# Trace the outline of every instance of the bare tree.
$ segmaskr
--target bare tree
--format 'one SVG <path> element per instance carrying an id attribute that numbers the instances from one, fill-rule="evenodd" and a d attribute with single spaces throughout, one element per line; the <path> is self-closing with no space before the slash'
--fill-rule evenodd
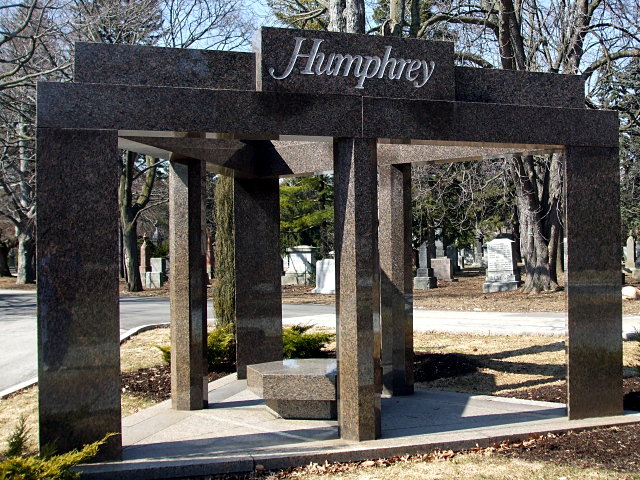
<path id="1" fill-rule="evenodd" d="M 0 129 L 0 215 L 13 223 L 18 243 L 18 256 L 17 283 L 31 283 L 35 281 L 35 227 L 36 201 L 34 184 L 35 174 L 35 82 L 44 79 L 61 79 L 67 76 L 70 63 L 58 40 L 61 31 L 55 19 L 59 5 L 53 1 L 33 1 L 18 3 L 0 2 Z"/>
<path id="2" fill-rule="evenodd" d="M 164 0 L 162 8 L 163 16 L 165 20 L 166 32 L 161 43 L 166 46 L 177 48 L 193 48 L 226 50 L 249 46 L 255 27 L 253 20 L 252 1 L 230 0 Z"/>
<path id="3" fill-rule="evenodd" d="M 161 162 L 156 158 L 140 155 L 134 152 L 124 151 L 121 154 L 121 173 L 119 185 L 119 199 L 125 269 L 127 290 L 133 292 L 143 290 L 139 268 L 137 237 L 137 226 L 140 215 L 146 210 L 166 203 L 166 196 L 152 201 L 152 193 Z"/>
<path id="4" fill-rule="evenodd" d="M 594 107 L 599 101 L 590 94 L 598 77 L 614 64 L 640 56 L 640 10 L 631 1 L 621 0 L 606 2 L 599 0 L 556 0 L 540 3 L 535 0 L 499 0 L 495 2 L 450 0 L 435 2 L 421 20 L 417 36 L 438 38 L 442 33 L 441 25 L 447 25 L 447 33 L 455 37 L 457 58 L 462 63 L 481 67 L 577 74 L 581 73 L 587 82 L 587 105 Z M 522 232 L 520 245 L 525 261 L 527 275 L 523 291 L 534 292 L 558 289 L 555 267 L 562 233 L 563 157 L 559 154 L 545 157 L 512 157 L 511 170 L 515 186 L 520 226 Z"/>

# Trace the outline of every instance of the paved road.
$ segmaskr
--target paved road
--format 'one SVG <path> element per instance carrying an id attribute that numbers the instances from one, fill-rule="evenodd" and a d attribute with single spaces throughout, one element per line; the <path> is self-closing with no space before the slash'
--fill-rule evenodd
<path id="1" fill-rule="evenodd" d="M 36 345 L 36 316 L 35 291 L 0 290 L 0 392 L 22 382 L 34 378 L 37 374 Z M 440 331 L 491 334 L 530 334 L 564 335 L 566 331 L 565 315 L 561 313 L 514 313 L 435 311 L 416 309 L 414 313 L 414 330 L 419 331 Z M 150 324 L 169 322 L 169 303 L 167 298 L 157 297 L 121 297 L 120 305 L 121 335 L 130 329 Z M 335 308 L 331 305 L 296 305 L 284 304 L 283 309 L 283 324 L 308 323 L 335 328 Z M 623 320 L 623 333 L 629 334 L 640 328 L 640 317 L 625 316 Z M 209 302 L 209 318 L 213 321 L 212 307 Z"/>

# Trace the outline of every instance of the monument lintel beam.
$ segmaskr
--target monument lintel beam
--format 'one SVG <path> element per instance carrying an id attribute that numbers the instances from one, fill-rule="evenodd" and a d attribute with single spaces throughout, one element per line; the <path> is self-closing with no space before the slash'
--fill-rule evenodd
<path id="1" fill-rule="evenodd" d="M 447 101 L 393 99 L 327 94 L 303 94 L 140 86 L 56 83 L 38 83 L 38 126 L 59 128 L 214 132 L 240 134 L 261 139 L 266 136 L 295 135 L 309 135 L 340 138 L 404 138 L 437 142 L 480 143 L 489 139 L 495 144 L 564 145 L 608 147 L 617 145 L 617 113 L 608 111 Z M 112 107 L 117 99 L 118 108 Z"/>

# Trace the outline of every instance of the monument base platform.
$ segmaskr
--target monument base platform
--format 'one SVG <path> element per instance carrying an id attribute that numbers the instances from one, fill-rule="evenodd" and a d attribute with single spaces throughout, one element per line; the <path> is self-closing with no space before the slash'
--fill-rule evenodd
<path id="1" fill-rule="evenodd" d="M 414 277 L 413 288 L 419 290 L 424 290 L 437 288 L 437 277 Z"/>
<path id="2" fill-rule="evenodd" d="M 483 293 L 493 293 L 518 290 L 516 289 L 523 283 L 520 281 L 506 281 L 504 282 L 487 282 L 483 283 Z"/>
<path id="3" fill-rule="evenodd" d="M 254 393 L 264 399 L 267 406 L 282 418 L 289 419 L 337 419 L 336 383 L 337 369 L 335 359 L 290 359 L 286 360 L 251 365 L 247 366 L 247 386 Z"/>

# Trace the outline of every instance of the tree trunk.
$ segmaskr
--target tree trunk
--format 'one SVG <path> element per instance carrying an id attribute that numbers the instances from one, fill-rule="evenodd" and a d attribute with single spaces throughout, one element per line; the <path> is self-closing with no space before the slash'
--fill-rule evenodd
<path id="1" fill-rule="evenodd" d="M 143 291 L 139 268 L 137 237 L 137 226 L 136 222 L 123 222 L 122 230 L 123 246 L 126 277 L 127 291 L 132 292 Z"/>
<path id="2" fill-rule="evenodd" d="M 524 260 L 526 277 L 523 289 L 523 293 L 538 293 L 544 291 L 558 291 L 557 277 L 555 271 L 555 256 L 554 259 L 553 268 L 550 268 L 550 260 L 549 241 L 554 221 L 549 220 L 550 212 L 549 207 L 545 208 L 538 187 L 536 173 L 533 164 L 533 157 L 514 157 L 512 165 L 515 185 L 520 227 L 520 242 L 521 252 Z M 542 197 L 552 198 L 551 196 L 543 194 Z M 547 178 L 553 176 L 551 171 Z M 557 230 L 553 233 L 557 236 Z"/>
<path id="3" fill-rule="evenodd" d="M 18 233 L 18 245 L 17 262 L 18 264 L 16 284 L 24 284 L 35 283 L 36 278 L 34 265 L 35 257 L 35 240 L 33 234 L 27 231 Z"/>
<path id="4" fill-rule="evenodd" d="M 338 32 L 342 32 L 346 31 L 346 21 L 344 15 L 344 11 L 346 7 L 346 0 L 330 0 L 329 5 L 329 31 Z"/>
<path id="5" fill-rule="evenodd" d="M 215 190 L 215 219 L 216 223 L 215 244 L 215 256 L 216 264 L 215 277 L 216 281 L 212 290 L 213 304 L 217 326 L 235 325 L 235 258 L 233 198 L 234 178 L 220 175 Z"/>
<path id="6" fill-rule="evenodd" d="M 119 279 L 126 279 L 126 268 L 124 260 L 123 236 L 122 232 L 122 228 L 121 225 L 118 231 L 119 255 Z"/>
<path id="7" fill-rule="evenodd" d="M 0 241 L 0 277 L 11 277 L 11 273 L 9 267 L 8 260 L 8 256 L 10 249 L 9 245 L 6 242 Z"/>
<path id="8" fill-rule="evenodd" d="M 364 0 L 346 0 L 345 18 L 346 22 L 346 31 L 350 33 L 358 33 L 365 34 L 365 15 Z"/>
<path id="9" fill-rule="evenodd" d="M 512 233 L 514 237 L 515 243 L 515 250 L 514 255 L 516 263 L 522 263 L 521 242 L 521 235 L 520 222 L 518 216 L 518 209 L 514 204 L 512 215 Z"/>

